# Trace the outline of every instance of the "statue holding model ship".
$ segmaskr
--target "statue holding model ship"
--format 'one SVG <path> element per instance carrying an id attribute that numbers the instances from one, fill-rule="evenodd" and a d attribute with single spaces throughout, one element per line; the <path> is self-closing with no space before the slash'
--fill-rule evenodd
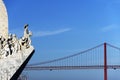
<path id="1" fill-rule="evenodd" d="M 32 56 L 34 52 L 34 48 L 31 44 L 31 40 L 30 37 L 32 36 L 32 32 L 28 30 L 28 25 L 27 23 L 24 27 L 24 35 L 20 38 L 16 37 L 18 36 L 14 34 L 9 34 L 8 31 L 8 18 L 7 11 L 3 2 L 3 0 L 0 0 L 0 80 L 15 80 L 17 79 L 24 68 L 25 66 L 28 62 Z"/>

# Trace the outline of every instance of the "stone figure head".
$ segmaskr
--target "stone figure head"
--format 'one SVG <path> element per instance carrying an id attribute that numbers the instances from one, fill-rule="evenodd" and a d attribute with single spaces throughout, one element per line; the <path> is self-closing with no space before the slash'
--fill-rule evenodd
<path id="1" fill-rule="evenodd" d="M 29 25 L 27 23 L 24 27 L 24 29 L 28 28 Z"/>

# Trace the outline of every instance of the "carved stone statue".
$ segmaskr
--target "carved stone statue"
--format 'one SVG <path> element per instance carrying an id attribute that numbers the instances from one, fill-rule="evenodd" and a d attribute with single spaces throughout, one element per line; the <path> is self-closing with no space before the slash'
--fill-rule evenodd
<path id="1" fill-rule="evenodd" d="M 5 37 L 4 39 L 1 35 L 0 37 L 0 49 L 4 49 L 3 48 L 5 44 Z"/>
<path id="2" fill-rule="evenodd" d="M 21 45 L 27 48 L 29 48 L 31 44 L 31 40 L 30 37 L 32 36 L 32 32 L 28 30 L 28 24 L 24 26 L 24 34 L 22 38 L 21 40 L 20 38 L 20 41 Z"/>
<path id="3" fill-rule="evenodd" d="M 30 39 L 31 33 L 28 29 L 28 24 L 24 26 L 24 34 L 21 39 L 17 38 L 18 37 L 14 34 L 9 34 L 8 31 L 8 17 L 6 8 L 4 3 L 3 1 L 5 0 L 0 0 L 0 66 L 1 64 L 0 69 L 0 80 L 17 80 L 17 77 L 23 69 L 23 68 L 27 63 L 32 55 L 33 55 L 34 51 L 34 47 L 31 45 L 31 41 Z M 22 65 L 22 69 L 21 67 Z M 20 72 L 19 70 L 20 68 Z"/>
<path id="4" fill-rule="evenodd" d="M 9 34 L 8 39 L 4 40 L 6 39 L 1 36 L 0 37 L 0 52 L 1 54 L 0 55 L 3 55 L 7 57 L 8 56 L 13 54 L 11 53 L 17 53 L 17 52 L 26 48 L 26 49 L 30 47 L 31 45 L 31 41 L 30 37 L 32 36 L 32 32 L 28 30 L 28 24 L 24 26 L 24 34 L 22 38 L 18 40 L 18 39 L 15 34 Z"/>
<path id="5" fill-rule="evenodd" d="M 20 45 L 18 40 L 15 34 L 13 34 L 12 37 L 12 42 L 13 50 L 16 54 L 20 49 Z"/>
<path id="6" fill-rule="evenodd" d="M 24 27 L 24 36 L 22 37 L 27 38 L 29 33 L 28 28 L 29 25 L 27 23 Z"/>

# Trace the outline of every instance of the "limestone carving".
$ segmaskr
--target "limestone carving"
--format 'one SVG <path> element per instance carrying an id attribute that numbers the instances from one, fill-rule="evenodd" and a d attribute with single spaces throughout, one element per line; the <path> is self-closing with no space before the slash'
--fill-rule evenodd
<path id="1" fill-rule="evenodd" d="M 8 39 L 6 39 L 2 36 L 0 36 L 0 51 L 1 55 L 0 53 L 0 58 L 3 58 L 13 54 L 13 53 L 17 53 L 19 51 L 29 48 L 31 45 L 31 41 L 30 37 L 32 36 L 32 32 L 28 30 L 28 24 L 24 26 L 24 34 L 22 38 L 18 39 L 16 35 L 14 34 L 10 34 L 8 35 Z"/>
<path id="2" fill-rule="evenodd" d="M 20 67 L 26 60 L 26 58 L 27 60 L 29 56 L 31 56 L 34 51 L 34 47 L 31 45 L 31 41 L 30 37 L 32 34 L 28 29 L 28 24 L 24 26 L 24 35 L 20 38 L 19 38 L 14 34 L 9 34 L 8 31 L 8 19 L 7 10 L 3 1 L 4 0 L 0 0 L 0 80 L 14 80 L 10 78 L 17 72 L 17 71 Z"/>
<path id="3" fill-rule="evenodd" d="M 32 32 L 28 30 L 28 25 L 27 23 L 24 27 L 24 34 L 22 38 L 21 40 L 20 38 L 21 45 L 25 47 L 25 48 L 29 48 L 31 44 L 31 40 L 30 37 L 32 36 Z"/>

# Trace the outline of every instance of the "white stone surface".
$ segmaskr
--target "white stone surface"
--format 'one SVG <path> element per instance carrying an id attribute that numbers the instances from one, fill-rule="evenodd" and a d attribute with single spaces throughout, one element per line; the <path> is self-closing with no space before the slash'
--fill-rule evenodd
<path id="1" fill-rule="evenodd" d="M 13 53 L 13 55 L 11 55 L 5 58 L 2 58 L 0 61 L 0 66 L 1 64 L 0 69 L 0 80 L 10 80 L 10 79 L 13 75 L 18 69 L 27 58 L 32 52 L 34 49 L 31 45 L 29 48 L 25 49 L 23 49 L 17 53 Z"/>
<path id="2" fill-rule="evenodd" d="M 8 17 L 6 9 L 4 4 L 2 0 L 0 0 L 0 80 L 10 80 L 10 79 L 19 68 L 28 57 L 33 51 L 34 49 L 32 45 L 31 47 L 31 43 L 30 36 L 32 35 L 29 33 L 31 32 L 26 32 L 26 27 L 24 30 L 25 35 L 20 39 L 18 39 L 16 35 L 9 35 L 8 37 Z M 27 26 L 27 31 L 28 31 L 28 27 Z"/>
<path id="3" fill-rule="evenodd" d="M 0 35 L 4 37 L 5 38 L 9 37 L 8 36 L 8 17 L 6 8 L 3 2 L 3 0 L 0 0 Z"/>

